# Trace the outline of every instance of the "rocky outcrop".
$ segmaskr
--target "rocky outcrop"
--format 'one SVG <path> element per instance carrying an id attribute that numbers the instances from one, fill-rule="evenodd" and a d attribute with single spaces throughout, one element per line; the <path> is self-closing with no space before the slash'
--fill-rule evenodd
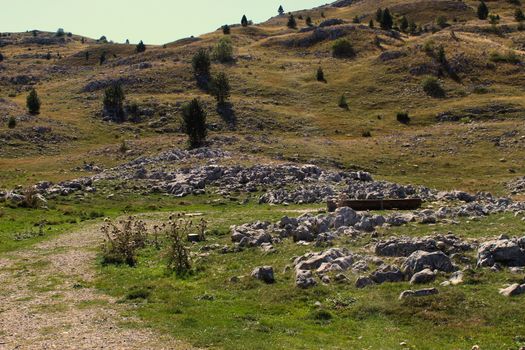
<path id="1" fill-rule="evenodd" d="M 525 237 L 518 239 L 517 238 L 511 239 L 501 239 L 489 241 L 481 244 L 478 250 L 478 267 L 488 267 L 493 266 L 498 263 L 505 266 L 516 267 L 525 266 Z"/>
<path id="2" fill-rule="evenodd" d="M 446 272 L 452 272 L 456 270 L 452 263 L 449 257 L 440 251 L 434 252 L 427 252 L 419 250 L 411 254 L 403 264 L 402 264 L 401 268 L 405 274 L 409 277 L 411 277 L 418 272 L 422 271 L 427 268 L 432 270 L 436 270 Z"/>
<path id="3" fill-rule="evenodd" d="M 439 291 L 435 288 L 428 288 L 430 289 L 412 290 L 408 290 L 404 291 L 400 294 L 399 299 L 401 300 L 412 297 L 422 297 L 426 296 L 435 295 L 439 293 Z"/>

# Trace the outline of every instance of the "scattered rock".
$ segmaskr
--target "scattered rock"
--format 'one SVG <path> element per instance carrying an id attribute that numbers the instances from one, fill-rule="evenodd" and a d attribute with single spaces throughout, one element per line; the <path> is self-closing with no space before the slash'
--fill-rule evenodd
<path id="1" fill-rule="evenodd" d="M 438 294 L 440 292 L 435 288 L 428 288 L 430 289 L 412 290 L 408 290 L 404 291 L 400 294 L 399 299 L 402 300 L 411 297 L 420 297 L 434 295 Z"/>
<path id="2" fill-rule="evenodd" d="M 251 274 L 252 277 L 262 281 L 268 284 L 274 283 L 275 281 L 273 268 L 270 266 L 261 266 L 263 267 L 258 267 L 253 270 Z"/>
<path id="3" fill-rule="evenodd" d="M 427 283 L 432 282 L 436 279 L 436 274 L 431 270 L 428 268 L 416 273 L 411 277 L 410 284 L 423 284 Z"/>
<path id="4" fill-rule="evenodd" d="M 516 283 L 506 288 L 502 289 L 500 289 L 499 293 L 504 296 L 509 297 L 516 296 L 525 293 L 525 284 L 520 285 Z"/>
<path id="5" fill-rule="evenodd" d="M 403 264 L 401 268 L 407 276 L 412 277 L 416 273 L 428 268 L 432 270 L 437 270 L 445 272 L 453 272 L 455 269 L 449 257 L 440 251 L 436 252 L 426 252 L 421 250 L 415 252 L 411 254 Z"/>

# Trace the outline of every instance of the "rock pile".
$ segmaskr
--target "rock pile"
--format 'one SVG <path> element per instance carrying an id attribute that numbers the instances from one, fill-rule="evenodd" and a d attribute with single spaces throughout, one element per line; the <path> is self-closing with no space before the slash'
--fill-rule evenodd
<path id="1" fill-rule="evenodd" d="M 525 266 L 525 237 L 520 238 L 512 238 L 514 239 L 503 238 L 486 242 L 480 245 L 478 252 L 478 267 L 491 267 L 497 264 L 512 267 L 520 267 Z"/>

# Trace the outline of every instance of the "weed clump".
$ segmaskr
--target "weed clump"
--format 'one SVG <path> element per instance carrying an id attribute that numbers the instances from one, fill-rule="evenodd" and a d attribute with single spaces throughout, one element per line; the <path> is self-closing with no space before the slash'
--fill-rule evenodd
<path id="1" fill-rule="evenodd" d="M 191 258 L 189 249 L 183 244 L 192 227 L 192 222 L 181 219 L 177 219 L 172 216 L 167 224 L 166 237 L 168 244 L 168 248 L 166 253 L 167 257 L 167 267 L 169 270 L 178 274 L 187 274 L 191 269 Z"/>
<path id="2" fill-rule="evenodd" d="M 401 112 L 397 113 L 397 121 L 401 123 L 406 125 L 410 123 L 411 119 L 409 116 L 410 115 L 406 112 Z"/>
<path id="3" fill-rule="evenodd" d="M 148 234 L 145 222 L 134 217 L 128 217 L 127 219 L 119 221 L 116 225 L 107 219 L 101 230 L 105 236 L 105 240 L 102 251 L 102 261 L 104 265 L 113 264 L 119 265 L 126 264 L 129 266 L 135 266 L 137 262 L 137 251 L 146 245 Z"/>

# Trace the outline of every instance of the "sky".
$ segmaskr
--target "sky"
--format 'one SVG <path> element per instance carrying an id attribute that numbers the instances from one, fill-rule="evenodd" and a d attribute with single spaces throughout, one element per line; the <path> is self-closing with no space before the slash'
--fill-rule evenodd
<path id="1" fill-rule="evenodd" d="M 0 0 L 0 32 L 21 32 L 34 29 L 55 32 L 59 27 L 68 32 L 93 38 L 99 38 L 103 35 L 116 42 L 124 42 L 127 38 L 133 43 L 143 40 L 147 44 L 162 44 L 193 35 L 197 36 L 214 30 L 227 23 L 239 23 L 243 14 L 257 23 L 276 15 L 278 8 L 281 4 L 287 12 L 315 7 L 331 2 L 331 0 L 86 0 Z"/>

